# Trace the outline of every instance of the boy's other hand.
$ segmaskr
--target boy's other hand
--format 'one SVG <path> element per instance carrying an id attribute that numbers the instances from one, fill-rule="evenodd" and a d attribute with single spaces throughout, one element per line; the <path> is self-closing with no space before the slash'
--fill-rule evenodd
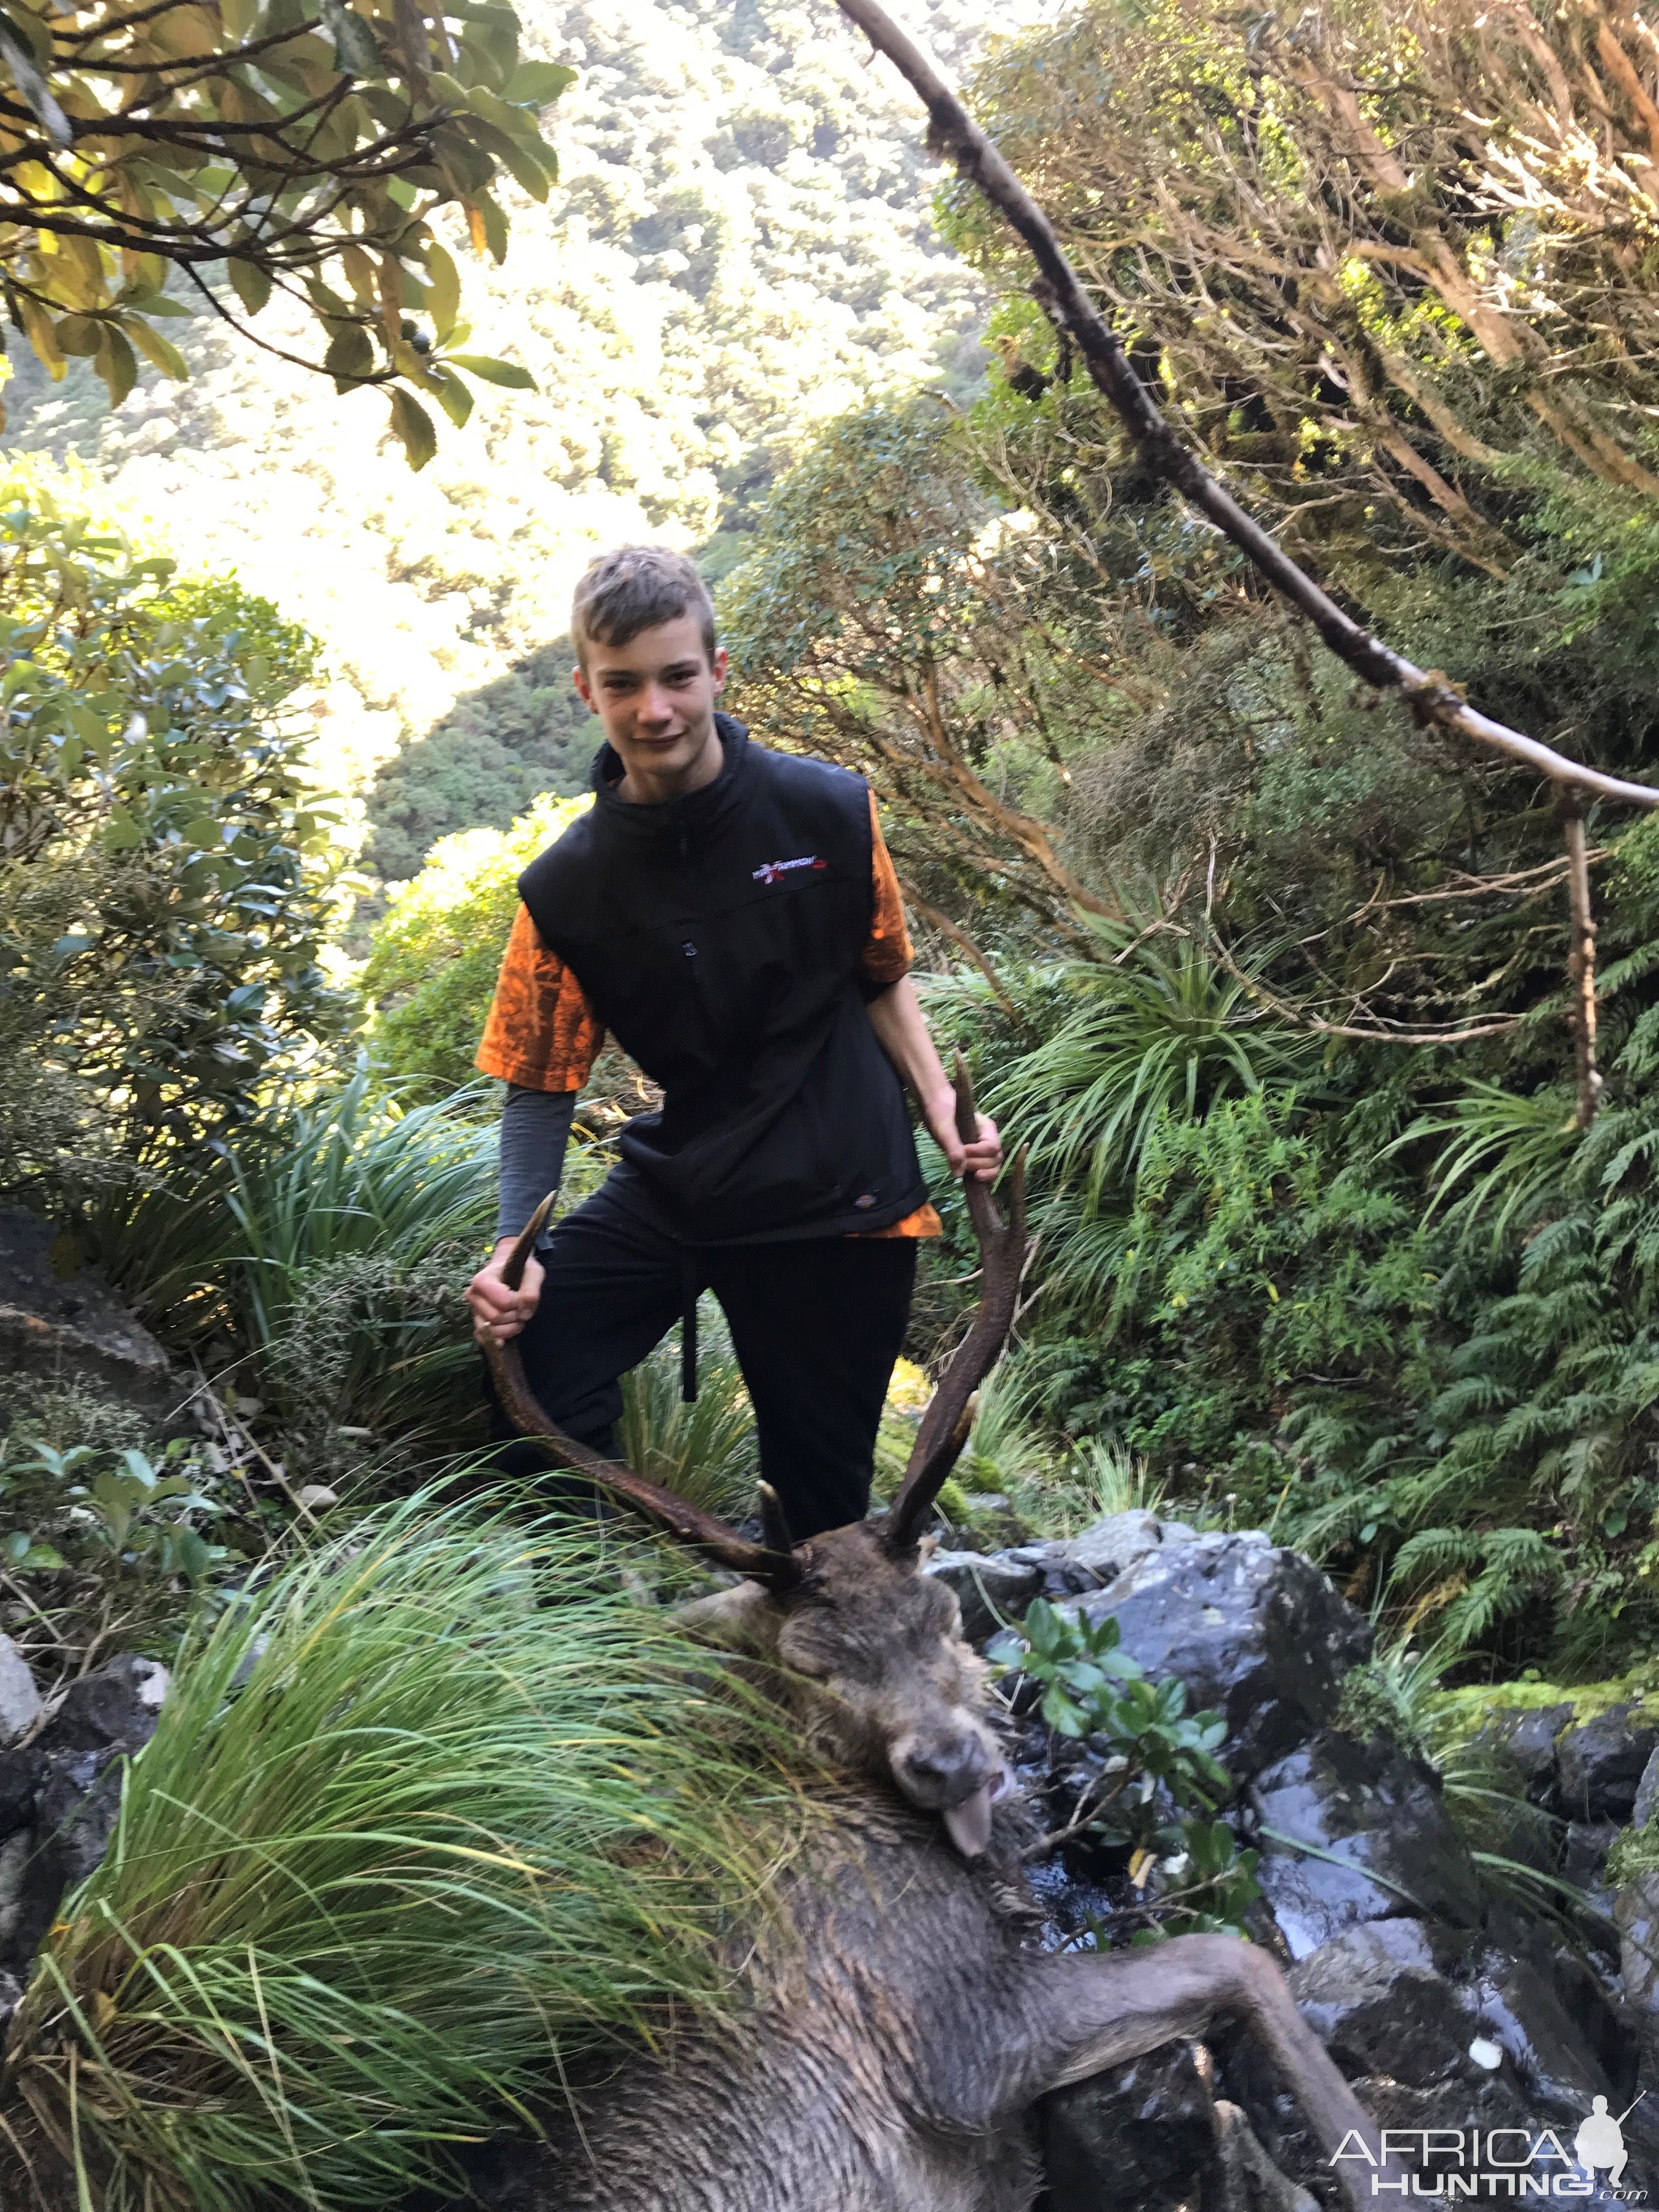
<path id="1" fill-rule="evenodd" d="M 501 1270 L 516 1239 L 500 1239 L 489 1262 L 472 1278 L 464 1296 L 473 1317 L 475 1339 L 481 1343 L 491 1340 L 501 1345 L 519 1334 L 537 1309 L 544 1279 L 544 1267 L 533 1255 L 527 1260 L 521 1287 L 516 1291 L 508 1289 L 502 1279 Z"/>
<path id="2" fill-rule="evenodd" d="M 948 1086 L 927 1100 L 923 1110 L 927 1127 L 945 1156 L 952 1177 L 961 1178 L 969 1174 L 989 1181 L 1000 1171 L 1003 1157 L 1001 1141 L 996 1126 L 986 1115 L 977 1115 L 978 1136 L 965 1147 L 957 1130 L 955 1090 Z"/>

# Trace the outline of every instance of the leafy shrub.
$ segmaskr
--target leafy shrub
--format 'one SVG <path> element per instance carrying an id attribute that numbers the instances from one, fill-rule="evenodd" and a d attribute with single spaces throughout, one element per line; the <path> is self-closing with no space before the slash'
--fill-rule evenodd
<path id="1" fill-rule="evenodd" d="M 1431 1212 L 1443 1210 L 1461 1235 L 1470 1234 L 1478 1222 L 1486 1224 L 1492 1249 L 1501 1249 L 1511 1231 L 1524 1232 L 1562 1189 L 1578 1132 L 1572 1102 L 1558 1085 L 1528 1097 L 1517 1097 L 1498 1084 L 1477 1080 L 1468 1085 L 1446 1113 L 1419 1117 L 1396 1141 L 1399 1148 L 1437 1135 L 1447 1141 L 1429 1172 Z"/>
<path id="2" fill-rule="evenodd" d="M 313 669 L 312 641 L 231 581 L 185 581 L 93 517 L 75 486 L 42 463 L 14 463 L 0 483 L 0 648 L 5 707 L 0 757 L 0 1182 L 62 1203 L 67 1192 L 160 1170 L 252 1115 L 260 1084 L 279 1059 L 339 1030 L 346 1009 L 319 965 L 336 859 L 328 808 L 312 787 L 302 761 L 307 733 L 286 714 L 286 703 Z"/>
<path id="3" fill-rule="evenodd" d="M 101 1237 L 102 1250 L 172 1342 L 198 1347 L 296 1436 L 316 1443 L 341 1425 L 392 1431 L 462 1425 L 477 1401 L 477 1356 L 459 1300 L 462 1289 L 493 1238 L 497 1169 L 495 1127 L 472 1117 L 484 1104 L 483 1085 L 436 1103 L 411 1105 L 362 1067 L 337 1089 L 275 1100 L 259 1125 L 222 1148 L 201 1171 L 147 1194 Z"/>
<path id="4" fill-rule="evenodd" d="M 8 1439 L 0 1452 L 0 1512 L 24 1515 L 26 1525 L 11 1528 L 0 1540 L 0 1554 L 20 1573 L 68 1569 L 67 1552 L 106 1584 L 126 1572 L 199 1582 L 225 1554 L 224 1547 L 210 1545 L 194 1523 L 200 1516 L 213 1521 L 227 1510 L 201 1453 L 183 1439 L 176 1439 L 155 1460 L 134 1446 L 101 1455 L 92 1445 L 76 1445 L 64 1451 L 27 1436 Z"/>
<path id="5" fill-rule="evenodd" d="M 1147 1888 L 1158 1859 L 1164 1879 L 1147 1893 L 1158 1901 L 1137 1941 L 1182 1928 L 1243 1932 L 1242 1912 L 1261 1893 L 1254 1878 L 1256 1853 L 1240 1850 L 1229 1828 L 1211 1816 L 1232 1791 L 1232 1779 L 1214 1755 L 1226 1736 L 1225 1719 L 1212 1712 L 1188 1713 L 1186 1686 L 1174 1678 L 1153 1684 L 1137 1660 L 1121 1649 L 1116 1617 L 1064 1613 L 1040 1597 L 1029 1607 L 1019 1635 L 1000 1644 L 1005 1663 L 1040 1687 L 1039 1711 L 1047 1725 L 1064 1739 L 1086 1739 L 1104 1761 L 1097 1775 L 1084 1783 L 1066 1832 L 1085 1832 L 1127 1854 L 1136 1890 Z"/>
<path id="6" fill-rule="evenodd" d="M 451 2146 L 489 2131 L 509 2104 L 541 2095 L 571 2056 L 656 2025 L 671 2002 L 719 2003 L 723 1988 L 717 1943 L 726 1914 L 756 1898 L 788 1795 L 711 1729 L 704 1675 L 664 1614 L 595 1591 L 592 1559 L 574 1534 L 423 1495 L 276 1572 L 188 1644 L 154 1740 L 131 1767 L 107 1858 L 61 1911 L 9 2038 L 3 2109 L 13 2130 L 70 2145 L 111 2212 L 253 2212 L 277 2191 L 300 2203 L 380 2207 L 422 2183 L 455 2190 Z"/>
<path id="7" fill-rule="evenodd" d="M 1050 986 L 1064 995 L 1067 1010 L 1033 1047 L 1004 1066 L 987 1109 L 1018 1129 L 1035 1176 L 1051 1177 L 1093 1209 L 1109 1188 L 1132 1175 L 1162 1121 L 1197 1120 L 1222 1098 L 1292 1084 L 1317 1072 L 1318 1048 L 1252 1002 L 1249 984 L 1229 973 L 1185 930 L 1164 928 L 1160 915 L 1136 912 L 1123 920 L 1086 917 L 1097 957 L 1064 964 Z"/>
<path id="8" fill-rule="evenodd" d="M 392 890 L 386 915 L 376 925 L 360 987 L 373 1007 L 369 1032 L 374 1052 L 394 1075 L 425 1079 L 444 1091 L 474 1081 L 473 1062 L 518 902 L 517 878 L 590 802 L 547 795 L 504 830 L 473 830 L 439 840 L 418 876 Z"/>

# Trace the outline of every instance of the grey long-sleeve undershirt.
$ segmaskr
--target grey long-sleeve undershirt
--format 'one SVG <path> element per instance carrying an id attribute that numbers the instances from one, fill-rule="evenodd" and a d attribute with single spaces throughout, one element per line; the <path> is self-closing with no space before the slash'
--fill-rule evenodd
<path id="1" fill-rule="evenodd" d="M 559 1184 L 576 1097 L 574 1091 L 547 1092 L 509 1085 L 503 1109 L 500 1137 L 500 1188 L 497 1237 L 517 1237 L 544 1196 Z"/>

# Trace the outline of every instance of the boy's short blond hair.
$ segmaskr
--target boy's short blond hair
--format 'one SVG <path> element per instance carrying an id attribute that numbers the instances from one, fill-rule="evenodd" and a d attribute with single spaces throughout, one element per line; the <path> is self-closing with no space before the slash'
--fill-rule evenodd
<path id="1" fill-rule="evenodd" d="M 695 564 L 684 555 L 658 545 L 626 545 L 592 561 L 577 585 L 572 605 L 571 635 L 580 665 L 586 668 L 591 643 L 623 647 L 644 630 L 692 612 L 700 618 L 703 646 L 711 663 L 718 645 L 714 610 L 708 590 Z"/>

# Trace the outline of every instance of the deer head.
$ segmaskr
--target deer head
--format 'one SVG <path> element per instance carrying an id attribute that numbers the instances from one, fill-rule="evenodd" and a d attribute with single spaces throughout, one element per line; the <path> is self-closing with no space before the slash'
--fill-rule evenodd
<path id="1" fill-rule="evenodd" d="M 982 1299 L 971 1327 L 950 1361 L 922 1419 L 903 1481 L 885 1514 L 795 1544 L 776 1493 L 761 1485 L 763 1539 L 759 1543 L 635 1471 L 603 1459 L 557 1430 L 528 1390 L 517 1343 L 484 1346 L 501 1404 L 519 1429 L 544 1443 L 553 1462 L 583 1474 L 744 1580 L 684 1609 L 686 1620 L 704 1632 L 773 1662 L 810 1743 L 824 1756 L 890 1782 L 916 1808 L 939 1814 L 954 1844 L 967 1857 L 981 1854 L 990 1842 L 992 1807 L 1009 1785 L 1001 1751 L 985 1718 L 985 1668 L 964 1640 L 955 1594 L 923 1572 L 925 1527 L 935 1499 L 969 1437 L 978 1385 L 1000 1355 L 1014 1316 L 1025 1251 L 1023 1154 L 1009 1176 L 1010 1217 L 1005 1224 L 988 1186 L 972 1178 L 964 1194 L 982 1259 Z M 514 1288 L 552 1203 L 550 1195 L 525 1231 L 502 1272 Z M 966 1141 L 977 1132 L 971 1085 L 959 1054 L 956 1065 L 958 1128 Z"/>

